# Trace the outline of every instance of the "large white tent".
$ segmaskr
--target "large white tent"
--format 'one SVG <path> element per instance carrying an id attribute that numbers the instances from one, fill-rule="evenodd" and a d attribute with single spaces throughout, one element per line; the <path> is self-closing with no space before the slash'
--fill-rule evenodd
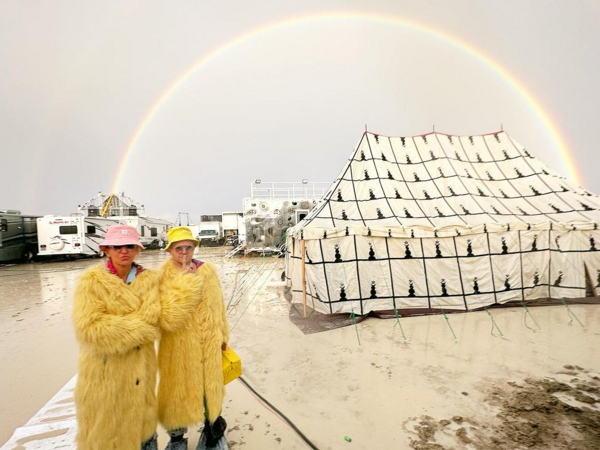
<path id="1" fill-rule="evenodd" d="M 308 306 L 326 314 L 353 311 L 357 314 L 396 309 L 400 312 L 423 312 L 444 309 L 472 310 L 495 304 L 544 298 L 581 298 L 600 288 L 600 198 L 555 173 L 504 132 L 475 136 L 453 136 L 436 132 L 412 137 L 389 137 L 365 132 L 336 180 L 319 203 L 305 219 L 289 230 L 287 239 L 286 274 L 294 303 L 303 303 L 303 266 L 305 271 L 305 295 Z"/>

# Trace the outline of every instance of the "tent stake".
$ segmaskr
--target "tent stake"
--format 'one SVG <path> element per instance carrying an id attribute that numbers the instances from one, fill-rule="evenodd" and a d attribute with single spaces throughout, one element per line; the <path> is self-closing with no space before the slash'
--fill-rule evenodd
<path id="1" fill-rule="evenodd" d="M 307 316 L 306 292 L 306 287 L 305 264 L 305 242 L 303 238 L 301 241 L 302 264 L 301 270 L 302 278 L 302 284 L 303 306 L 303 317 L 306 318 Z"/>
<path id="2" fill-rule="evenodd" d="M 356 320 L 356 316 L 353 307 L 350 314 L 350 318 L 353 320 L 355 327 L 355 329 L 359 346 L 361 346 L 361 344 L 358 329 Z"/>
<path id="3" fill-rule="evenodd" d="M 567 324 L 570 325 L 571 325 L 574 317 L 583 329 L 585 327 L 575 314 L 572 311 L 569 306 L 565 301 L 564 298 L 561 298 L 561 302 L 564 304 L 567 309 L 568 312 L 571 317 L 571 321 Z"/>

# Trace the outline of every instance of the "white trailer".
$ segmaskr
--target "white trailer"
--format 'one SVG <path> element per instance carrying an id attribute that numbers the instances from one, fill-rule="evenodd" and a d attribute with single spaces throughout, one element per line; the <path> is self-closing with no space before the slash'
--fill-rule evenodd
<path id="1" fill-rule="evenodd" d="M 80 215 L 70 216 L 45 216 L 37 219 L 38 239 L 38 256 L 74 255 L 103 257 L 104 253 L 100 250 L 99 245 L 103 239 L 109 226 L 120 223 L 118 220 L 99 217 L 84 217 Z"/>
<path id="2" fill-rule="evenodd" d="M 134 227 L 139 231 L 141 242 L 146 249 L 152 249 L 163 248 L 167 242 L 167 232 L 173 225 L 171 222 L 161 219 L 152 218 L 144 216 L 121 216 L 115 218 L 126 224 Z"/>
<path id="3" fill-rule="evenodd" d="M 200 246 L 205 245 L 218 245 L 223 243 L 223 239 L 222 226 L 221 222 L 205 221 L 207 222 L 201 222 L 198 224 L 199 230 L 198 238 L 200 242 L 199 243 Z"/>

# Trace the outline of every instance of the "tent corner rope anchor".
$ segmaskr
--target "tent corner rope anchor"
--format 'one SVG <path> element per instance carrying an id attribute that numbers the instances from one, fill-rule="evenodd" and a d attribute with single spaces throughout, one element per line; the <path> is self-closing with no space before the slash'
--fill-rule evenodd
<path id="1" fill-rule="evenodd" d="M 524 300 L 520 300 L 520 302 L 523 307 L 525 311 L 524 320 L 525 326 L 535 332 L 536 332 L 536 330 L 530 327 L 527 323 L 527 315 L 529 315 L 537 327 L 540 332 L 543 331 L 531 313 L 526 305 L 523 301 Z"/>
<path id="2" fill-rule="evenodd" d="M 561 298 L 561 301 L 567 309 L 568 314 L 570 315 L 571 319 L 567 325 L 570 326 L 572 326 L 573 318 L 578 322 L 581 327 L 585 329 L 585 327 L 582 323 L 574 313 L 566 302 L 564 298 Z"/>

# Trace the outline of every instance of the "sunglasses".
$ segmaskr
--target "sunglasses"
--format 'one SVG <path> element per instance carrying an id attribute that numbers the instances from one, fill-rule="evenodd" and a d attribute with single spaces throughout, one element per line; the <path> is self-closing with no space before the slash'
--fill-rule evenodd
<path id="1" fill-rule="evenodd" d="M 187 253 L 193 251 L 194 247 L 194 246 L 189 245 L 187 246 L 178 246 L 174 247 L 174 249 L 177 253 L 181 253 L 185 252 Z"/>
<path id="2" fill-rule="evenodd" d="M 129 244 L 127 245 L 115 245 L 111 246 L 114 250 L 119 251 L 123 248 L 125 248 L 130 251 L 133 250 L 137 247 L 135 244 Z"/>

